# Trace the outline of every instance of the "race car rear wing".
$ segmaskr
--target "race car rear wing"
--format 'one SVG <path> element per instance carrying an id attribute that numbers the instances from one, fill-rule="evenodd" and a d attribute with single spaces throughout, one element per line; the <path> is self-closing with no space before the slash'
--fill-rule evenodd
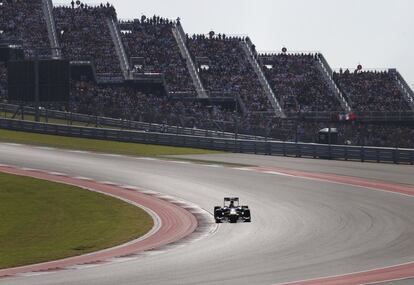
<path id="1" fill-rule="evenodd" d="M 237 197 L 225 197 L 224 200 L 226 202 L 235 201 L 233 202 L 238 202 L 239 200 L 239 198 Z"/>

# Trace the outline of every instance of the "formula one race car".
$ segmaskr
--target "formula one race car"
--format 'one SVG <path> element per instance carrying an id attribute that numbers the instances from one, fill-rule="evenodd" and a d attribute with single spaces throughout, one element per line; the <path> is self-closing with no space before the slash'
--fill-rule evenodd
<path id="1" fill-rule="evenodd" d="M 214 216 L 216 223 L 219 223 L 227 221 L 231 223 L 237 223 L 238 221 L 245 222 L 251 222 L 250 209 L 246 206 L 239 206 L 239 198 L 235 197 L 231 198 L 227 197 L 224 200 L 223 207 L 219 206 L 214 207 Z"/>

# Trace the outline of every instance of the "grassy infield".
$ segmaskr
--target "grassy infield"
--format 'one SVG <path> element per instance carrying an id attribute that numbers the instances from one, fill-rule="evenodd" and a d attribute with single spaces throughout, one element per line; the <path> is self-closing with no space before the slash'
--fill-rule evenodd
<path id="1" fill-rule="evenodd" d="M 153 222 L 150 216 L 143 210 L 120 200 L 111 197 L 70 186 L 24 177 L 0 173 L 0 215 L 1 219 L 0 228 L 0 268 L 4 268 L 35 263 L 83 254 L 114 246 L 128 241 L 143 235 L 152 228 Z"/>
<path id="2" fill-rule="evenodd" d="M 0 173 L 0 269 L 10 267 L 35 263 L 88 253 L 117 245 L 141 236 L 150 230 L 153 224 L 152 220 L 148 214 L 136 207 L 116 199 L 107 196 L 86 191 L 75 187 L 28 178 Z M 124 154 L 128 155 L 151 156 L 182 154 L 195 154 L 216 153 L 212 151 L 182 148 L 115 142 L 46 135 L 0 130 L 0 141 L 73 149 Z"/>

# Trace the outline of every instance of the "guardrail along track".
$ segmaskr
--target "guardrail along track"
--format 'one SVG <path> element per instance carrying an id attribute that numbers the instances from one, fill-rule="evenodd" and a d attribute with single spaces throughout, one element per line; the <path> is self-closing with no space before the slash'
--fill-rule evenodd
<path id="1" fill-rule="evenodd" d="M 303 157 L 361 161 L 384 162 L 399 164 L 414 164 L 414 149 L 381 148 L 377 147 L 351 146 L 299 143 L 275 141 L 264 141 L 206 137 L 174 134 L 151 132 L 82 127 L 32 122 L 9 119 L 0 119 L 0 128 L 12 130 L 47 134 L 117 141 L 126 142 L 198 148 L 234 152 L 284 156 Z"/>

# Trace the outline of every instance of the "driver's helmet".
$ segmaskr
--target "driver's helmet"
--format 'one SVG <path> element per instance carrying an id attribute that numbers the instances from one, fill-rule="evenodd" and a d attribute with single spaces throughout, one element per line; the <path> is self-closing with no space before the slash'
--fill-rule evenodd
<path id="1" fill-rule="evenodd" d="M 230 201 L 230 205 L 229 206 L 230 208 L 234 207 L 234 201 Z"/>

